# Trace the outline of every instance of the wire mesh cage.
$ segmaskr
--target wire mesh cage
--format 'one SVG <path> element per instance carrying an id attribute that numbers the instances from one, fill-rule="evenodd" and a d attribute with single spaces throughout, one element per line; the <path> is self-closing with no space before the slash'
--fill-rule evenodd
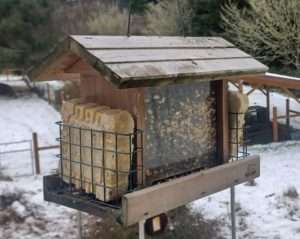
<path id="1" fill-rule="evenodd" d="M 229 112 L 229 126 L 230 138 L 229 142 L 230 146 L 230 158 L 232 161 L 244 159 L 248 156 L 249 156 L 248 149 L 247 144 L 248 146 L 247 131 L 247 127 L 245 123 L 245 113 L 233 112 Z"/>
<path id="2" fill-rule="evenodd" d="M 60 162 L 59 173 L 62 184 L 68 184 L 68 191 L 73 194 L 80 194 L 88 196 L 92 199 L 107 203 L 116 204 L 118 203 L 122 195 L 142 187 L 144 183 L 143 180 L 144 176 L 143 163 L 143 132 L 135 129 L 133 133 L 125 133 L 111 132 L 87 128 L 58 122 L 60 134 L 59 140 L 60 144 Z"/>

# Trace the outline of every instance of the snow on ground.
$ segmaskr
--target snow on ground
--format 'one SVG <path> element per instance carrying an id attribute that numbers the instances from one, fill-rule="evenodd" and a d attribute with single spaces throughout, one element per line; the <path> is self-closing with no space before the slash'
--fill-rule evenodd
<path id="1" fill-rule="evenodd" d="M 252 186 L 248 184 L 240 185 L 236 187 L 237 214 L 238 226 L 238 238 L 247 238 L 293 239 L 300 238 L 300 198 L 293 198 L 284 195 L 289 188 L 294 187 L 300 192 L 300 142 L 289 142 L 262 146 L 254 146 L 249 149 L 251 154 L 259 154 L 261 157 L 261 176 L 256 181 L 256 185 Z M 227 190 L 198 201 L 193 204 L 194 209 L 201 211 L 207 219 L 215 219 L 220 220 L 223 224 L 224 233 L 226 238 L 230 238 L 230 191 Z"/>
<path id="2" fill-rule="evenodd" d="M 289 188 L 294 187 L 300 192 L 300 142 L 288 142 L 263 146 L 254 146 L 249 149 L 250 153 L 261 155 L 261 175 L 254 186 L 244 184 L 236 187 L 238 231 L 239 238 L 256 239 L 295 239 L 300 238 L 300 198 L 284 195 Z M 19 238 L 31 239 L 42 238 L 76 238 L 76 224 L 75 211 L 70 209 L 43 201 L 42 176 L 14 177 L 13 181 L 1 180 L 0 174 L 0 238 L 14 239 Z M 26 94 L 19 98 L 0 98 L 0 142 L 30 139 L 33 131 L 38 132 L 41 145 L 51 145 L 56 144 L 55 139 L 58 135 L 57 127 L 53 124 L 61 118 L 58 113 L 44 101 L 31 94 Z M 222 226 L 222 232 L 225 238 L 230 238 L 230 194 L 227 190 L 190 204 L 193 209 L 201 211 L 206 219 L 217 219 Z M 41 155 L 42 169 L 43 174 L 47 174 L 57 166 L 56 150 L 45 152 Z M 274 92 L 272 96 L 272 103 L 276 102 L 282 112 L 284 112 L 284 97 Z M 21 165 L 26 158 L 17 154 L 8 159 L 16 165 Z M 263 102 L 264 98 L 258 91 L 251 96 L 251 104 Z M 22 165 L 19 171 L 25 170 Z"/>
<path id="3" fill-rule="evenodd" d="M 10 239 L 23 238 L 27 239 L 44 238 L 77 238 L 75 212 L 64 207 L 45 202 L 43 199 L 42 176 L 14 177 L 1 179 L 1 172 L 0 175 L 0 238 Z M 57 144 L 56 139 L 58 136 L 58 128 L 54 123 L 60 120 L 59 113 L 45 102 L 33 94 L 27 93 L 18 98 L 12 98 L 0 97 L 0 143 L 7 142 L 25 140 L 31 140 L 32 132 L 38 132 L 40 145 L 53 145 Z M 2 173 L 8 174 L 12 176 L 26 172 L 31 169 L 30 154 L 18 153 L 6 155 L 1 154 L 1 152 L 12 149 L 10 147 L 0 146 L 0 162 L 4 166 L 14 166 L 14 169 L 7 168 L 1 169 Z M 58 153 L 57 149 L 43 152 L 40 156 L 42 174 L 48 174 L 53 170 L 57 168 L 58 162 L 56 156 Z M 24 145 L 19 147 L 26 147 Z M 11 163 L 5 165 L 7 162 Z"/>

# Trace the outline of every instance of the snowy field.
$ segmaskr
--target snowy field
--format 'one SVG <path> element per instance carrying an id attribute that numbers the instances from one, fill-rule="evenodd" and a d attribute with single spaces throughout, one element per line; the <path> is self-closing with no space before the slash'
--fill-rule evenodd
<path id="1" fill-rule="evenodd" d="M 294 187 L 300 192 L 300 142 L 287 142 L 263 146 L 254 146 L 250 148 L 250 154 L 259 154 L 261 158 L 261 177 L 255 181 L 255 185 L 246 184 L 236 187 L 238 232 L 238 238 L 261 239 L 295 239 L 300 238 L 300 199 L 288 190 Z M 36 176 L 12 178 L 12 180 L 0 177 L 0 238 L 10 239 L 21 238 L 29 239 L 44 238 L 77 238 L 76 225 L 76 212 L 70 209 L 43 201 L 42 176 Z M 54 123 L 60 119 L 58 112 L 38 97 L 29 93 L 17 98 L 0 98 L 0 142 L 14 141 L 27 139 L 31 139 L 32 132 L 37 132 L 41 145 L 53 145 L 58 134 L 57 128 Z M 205 219 L 214 219 L 220 222 L 223 238 L 230 238 L 230 194 L 227 190 L 198 201 L 190 205 L 193 209 L 201 212 Z M 42 174 L 48 174 L 57 167 L 57 159 L 55 155 L 59 152 L 55 150 L 46 152 L 41 155 L 42 169 Z M 272 97 L 272 103 L 282 101 L 280 109 L 284 112 L 284 97 L 274 93 Z M 252 103 L 263 101 L 263 97 L 258 93 L 254 93 L 251 99 Z M 15 165 L 21 165 L 23 157 L 16 156 L 11 159 Z M 295 109 L 300 107 L 294 104 Z"/>
<path id="2" fill-rule="evenodd" d="M 76 238 L 76 219 L 74 211 L 52 204 L 43 201 L 42 176 L 19 177 L 11 179 L 1 179 L 0 173 L 0 239 L 8 239 L 63 238 Z M 35 95 L 27 93 L 18 98 L 4 98 L 0 97 L 0 143 L 27 139 L 31 140 L 32 132 L 38 132 L 40 145 L 52 145 L 57 144 L 58 130 L 54 123 L 60 120 L 59 113 L 46 103 Z M 5 175 L 15 173 L 10 170 L 5 168 L 6 161 L 9 160 L 10 164 L 14 164 L 14 169 L 20 173 L 27 172 L 29 168 L 24 167 L 24 163 L 30 161 L 29 154 L 18 153 L 9 155 L 0 155 L 0 162 L 4 168 L 1 170 Z M 52 150 L 41 153 L 41 169 L 43 174 L 49 174 L 52 170 L 56 169 L 58 164 L 56 156 L 59 152 L 56 150 Z M 0 151 L 9 150 L 9 148 L 0 147 Z"/>

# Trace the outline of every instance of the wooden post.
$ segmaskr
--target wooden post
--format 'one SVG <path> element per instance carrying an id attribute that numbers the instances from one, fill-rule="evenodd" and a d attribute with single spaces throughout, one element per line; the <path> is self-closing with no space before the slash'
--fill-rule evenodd
<path id="1" fill-rule="evenodd" d="M 141 220 L 140 222 L 139 220 L 139 239 L 145 239 L 145 220 Z"/>
<path id="2" fill-rule="evenodd" d="M 78 225 L 78 239 L 82 239 L 83 237 L 82 222 L 82 215 L 81 211 L 78 211 L 77 217 L 78 221 L 77 219 Z"/>
<path id="3" fill-rule="evenodd" d="M 40 173 L 40 166 L 39 153 L 38 138 L 37 133 L 34 132 L 32 135 L 33 144 L 33 148 L 35 163 L 35 171 L 38 176 Z"/>
<path id="4" fill-rule="evenodd" d="M 228 162 L 229 160 L 229 124 L 228 113 L 229 115 L 228 108 L 228 84 L 226 80 L 219 80 L 215 82 L 217 101 L 217 107 L 216 105 L 217 111 L 217 153 L 218 163 L 222 164 Z"/>
<path id="5" fill-rule="evenodd" d="M 50 87 L 49 83 L 46 84 L 47 92 L 48 103 L 51 104 L 50 93 Z"/>
<path id="6" fill-rule="evenodd" d="M 267 117 L 268 122 L 270 122 L 270 91 L 268 87 L 266 90 L 266 98 L 267 112 L 268 112 Z"/>
<path id="7" fill-rule="evenodd" d="M 273 109 L 273 119 L 272 123 L 273 131 L 273 142 L 278 142 L 279 140 L 278 129 L 277 114 L 277 107 L 274 106 Z"/>
<path id="8" fill-rule="evenodd" d="M 286 139 L 289 140 L 290 138 L 290 101 L 288 98 L 286 101 Z"/>

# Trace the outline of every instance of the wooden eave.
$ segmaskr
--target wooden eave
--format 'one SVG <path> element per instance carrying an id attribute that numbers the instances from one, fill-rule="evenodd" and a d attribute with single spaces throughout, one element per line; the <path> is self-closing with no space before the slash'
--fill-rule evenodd
<path id="1" fill-rule="evenodd" d="M 300 78 L 285 76 L 275 74 L 267 73 L 267 74 L 256 76 L 250 76 L 242 78 L 243 82 L 253 85 L 264 87 L 274 87 L 279 88 L 284 90 L 285 89 L 300 90 Z"/>
<path id="2" fill-rule="evenodd" d="M 236 48 L 230 43 L 221 38 L 181 37 L 138 37 L 134 36 L 130 37 L 116 36 L 70 36 L 49 54 L 47 58 L 38 65 L 29 71 L 29 77 L 33 80 L 46 80 L 72 77 L 76 74 L 86 74 L 87 72 L 81 69 L 76 69 L 76 64 L 83 62 L 91 66 L 107 80 L 118 88 L 124 88 L 143 87 L 186 82 L 203 81 L 258 75 L 264 74 L 268 68 L 244 52 Z"/>

